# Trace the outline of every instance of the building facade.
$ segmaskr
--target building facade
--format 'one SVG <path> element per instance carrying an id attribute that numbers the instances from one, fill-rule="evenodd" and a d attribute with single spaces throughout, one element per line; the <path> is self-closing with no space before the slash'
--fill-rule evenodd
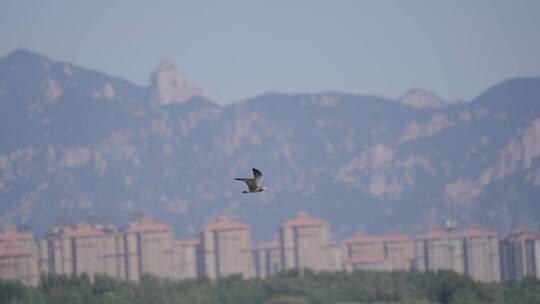
<path id="1" fill-rule="evenodd" d="M 252 252 L 251 233 L 249 225 L 220 215 L 215 221 L 204 226 L 201 233 L 201 253 L 203 274 L 207 277 L 211 279 L 221 278 L 236 274 L 240 275 L 244 278 L 251 278 L 254 274 L 254 268 L 252 256 Z"/>
<path id="2" fill-rule="evenodd" d="M 38 257 L 33 235 L 30 231 L 21 231 L 10 225 L 5 225 L 3 229 L 0 233 L 0 279 L 5 280 L 17 280 L 28 286 L 37 286 L 39 279 L 39 274 L 37 261 Z"/>
<path id="3" fill-rule="evenodd" d="M 56 226 L 53 231 L 38 241 L 39 267 L 41 273 L 64 274 L 69 275 L 87 273 L 91 278 L 95 274 L 103 274 L 116 279 L 139 281 L 142 273 L 148 273 L 160 277 L 172 277 L 171 263 L 173 234 L 169 225 L 154 222 L 147 218 L 140 218 L 121 231 L 109 225 L 93 224 L 81 222 L 76 225 L 66 225 Z"/>
<path id="4" fill-rule="evenodd" d="M 342 241 L 341 252 L 345 265 L 349 265 L 355 261 L 371 262 L 378 265 L 375 269 L 391 271 L 407 271 L 412 269 L 414 258 L 414 242 L 412 238 L 406 235 L 395 232 L 390 232 L 384 235 L 368 235 L 359 233 Z"/>
<path id="5" fill-rule="evenodd" d="M 124 271 L 122 261 L 122 240 L 120 235 L 112 226 L 92 225 L 85 222 L 80 222 L 76 226 L 70 227 L 71 226 L 55 227 L 54 231 L 38 241 L 38 248 L 39 258 L 38 263 L 41 273 L 64 274 L 69 275 L 87 273 L 92 277 L 95 274 L 103 274 L 118 279 L 123 279 Z"/>
<path id="6" fill-rule="evenodd" d="M 200 240 L 196 239 L 178 239 L 173 242 L 172 257 L 172 269 L 173 271 L 172 278 L 177 280 L 190 279 L 194 279 L 200 277 L 201 267 L 199 262 L 200 250 Z"/>
<path id="7" fill-rule="evenodd" d="M 478 225 L 473 224 L 467 230 L 455 232 L 454 237 L 463 240 L 464 255 L 466 259 L 465 262 L 465 274 L 476 281 L 483 282 L 499 282 L 501 277 L 500 270 L 500 259 L 497 232 L 494 230 L 489 230 L 481 229 Z"/>
<path id="8" fill-rule="evenodd" d="M 172 267 L 173 247 L 174 238 L 172 229 L 170 225 L 156 222 L 149 218 L 143 217 L 131 222 L 129 226 L 123 229 L 124 252 L 120 252 L 124 256 L 125 264 L 125 277 L 129 280 L 139 281 L 142 275 L 146 273 L 162 278 L 173 278 L 174 276 Z"/>
<path id="9" fill-rule="evenodd" d="M 441 229 L 437 226 L 433 226 L 425 233 L 418 235 L 415 241 L 415 268 L 422 272 L 442 270 L 451 270 L 463 275 L 466 275 L 478 281 L 489 282 L 495 282 L 500 280 L 500 275 L 499 252 L 497 241 L 497 235 L 495 231 L 485 230 L 476 225 L 472 225 L 468 230 L 460 231 L 446 231 Z"/>
<path id="10" fill-rule="evenodd" d="M 36 240 L 31 232 L 6 225 L 0 233 L 0 280 L 18 280 L 27 285 L 37 286 L 40 274 L 89 274 L 91 279 L 96 274 L 102 274 L 116 279 L 139 281 L 145 272 L 161 278 L 169 278 L 177 280 L 198 278 L 204 276 L 214 279 L 240 274 L 244 278 L 265 278 L 277 272 L 289 269 L 321 271 L 332 271 L 337 270 L 402 271 L 415 270 L 423 272 L 442 270 L 451 270 L 481 282 L 520 280 L 527 277 L 540 278 L 540 234 L 518 229 L 499 242 L 495 231 L 482 229 L 477 225 L 471 225 L 468 229 L 456 231 L 435 226 L 413 238 L 396 232 L 379 235 L 356 234 L 338 243 L 334 240 L 327 221 L 312 217 L 303 211 L 282 224 L 278 235 L 274 236 L 271 241 L 252 248 L 250 225 L 224 217 L 219 217 L 201 229 L 200 238 L 175 240 L 171 226 L 155 222 L 148 218 L 138 218 L 123 229 L 117 229 L 111 225 L 88 222 L 55 225 L 50 233 Z"/>
<path id="11" fill-rule="evenodd" d="M 274 235 L 271 241 L 269 242 L 258 244 L 253 251 L 254 262 L 255 268 L 255 274 L 257 278 L 265 278 L 277 272 L 281 271 L 282 267 L 280 247 L 279 239 L 278 235 Z"/>
<path id="12" fill-rule="evenodd" d="M 502 280 L 505 281 L 518 281 L 527 277 L 540 279 L 540 234 L 527 231 L 523 229 L 519 229 L 507 235 L 500 243 L 501 264 Z"/>
<path id="13" fill-rule="evenodd" d="M 297 216 L 284 222 L 281 226 L 280 231 L 280 245 L 282 269 L 309 269 L 317 271 L 335 270 L 335 262 L 337 254 L 328 222 L 324 220 L 310 217 L 308 213 L 304 212 L 299 212 Z"/>

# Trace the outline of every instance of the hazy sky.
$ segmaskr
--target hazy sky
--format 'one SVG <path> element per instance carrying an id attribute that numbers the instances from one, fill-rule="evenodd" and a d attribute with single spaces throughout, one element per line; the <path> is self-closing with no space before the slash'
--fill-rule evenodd
<path id="1" fill-rule="evenodd" d="M 540 1 L 380 1 L 189 1 L 2 1 L 0 5 L 0 56 L 4 56 L 20 45 L 58 60 L 68 61 L 146 85 L 151 71 L 162 56 L 169 56 L 189 78 L 203 88 L 211 98 L 223 103 L 257 95 L 269 91 L 292 92 L 316 92 L 330 90 L 397 97 L 413 86 L 428 89 L 448 100 L 471 99 L 493 84 L 511 77 L 540 75 Z"/>

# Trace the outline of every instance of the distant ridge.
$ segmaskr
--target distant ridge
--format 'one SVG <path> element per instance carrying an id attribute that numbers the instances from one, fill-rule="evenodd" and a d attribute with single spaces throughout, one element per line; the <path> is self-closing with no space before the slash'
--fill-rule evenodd
<path id="1" fill-rule="evenodd" d="M 512 102 L 522 100 L 532 100 L 540 98 L 540 77 L 522 77 L 518 78 L 515 78 L 504 81 L 494 86 L 481 94 L 473 100 L 473 102 L 480 103 L 497 103 Z"/>

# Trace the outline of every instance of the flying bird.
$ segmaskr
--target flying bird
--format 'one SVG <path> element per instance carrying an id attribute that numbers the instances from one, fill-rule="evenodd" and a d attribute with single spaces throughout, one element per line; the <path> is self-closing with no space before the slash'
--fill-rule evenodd
<path id="1" fill-rule="evenodd" d="M 235 178 L 235 180 L 242 181 L 246 183 L 248 187 L 248 191 L 243 191 L 243 193 L 252 193 L 261 192 L 267 190 L 267 188 L 259 184 L 262 176 L 262 173 L 257 169 L 252 167 L 254 178 Z"/>

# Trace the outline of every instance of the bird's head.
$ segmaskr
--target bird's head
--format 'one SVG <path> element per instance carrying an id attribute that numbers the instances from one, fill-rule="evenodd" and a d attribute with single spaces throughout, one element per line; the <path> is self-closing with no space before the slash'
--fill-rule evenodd
<path id="1" fill-rule="evenodd" d="M 262 191 L 264 191 L 268 190 L 268 188 L 264 186 L 261 187 Z"/>

